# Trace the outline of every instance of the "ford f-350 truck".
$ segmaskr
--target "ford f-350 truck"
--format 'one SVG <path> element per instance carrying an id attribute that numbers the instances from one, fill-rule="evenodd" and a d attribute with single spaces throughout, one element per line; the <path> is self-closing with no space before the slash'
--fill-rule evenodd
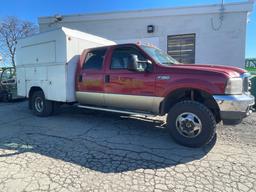
<path id="1" fill-rule="evenodd" d="M 113 42 L 94 36 L 64 28 L 28 38 L 19 41 L 17 68 L 18 94 L 29 98 L 29 107 L 36 116 L 50 116 L 54 111 L 56 106 L 61 103 L 73 103 L 82 108 L 130 114 L 167 115 L 167 127 L 175 141 L 183 145 L 191 147 L 200 147 L 210 142 L 216 133 L 216 124 L 222 121 L 227 124 L 238 124 L 251 113 L 251 108 L 254 103 L 254 97 L 250 95 L 250 76 L 245 70 L 234 67 L 207 65 L 182 64 L 157 48 L 150 46 L 135 44 L 127 44 L 117 45 Z"/>

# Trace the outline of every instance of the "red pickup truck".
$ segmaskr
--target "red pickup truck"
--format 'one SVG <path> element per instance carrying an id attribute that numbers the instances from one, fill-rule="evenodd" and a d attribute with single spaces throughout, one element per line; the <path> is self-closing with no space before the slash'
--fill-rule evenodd
<path id="1" fill-rule="evenodd" d="M 206 65 L 185 64 L 181 64 L 167 54 L 156 48 L 149 46 L 133 44 L 124 44 L 122 45 L 113 45 L 85 50 L 80 57 L 76 70 L 75 81 L 75 93 L 77 106 L 83 108 L 130 114 L 139 114 L 164 115 L 168 114 L 167 121 L 167 127 L 171 134 L 174 140 L 183 145 L 191 147 L 199 147 L 208 143 L 215 136 L 216 126 L 221 121 L 231 124 L 238 124 L 247 116 L 251 113 L 251 108 L 254 103 L 254 97 L 249 94 L 250 84 L 249 75 L 245 70 L 234 67 Z M 30 107 L 37 116 L 47 116 L 53 113 L 56 101 L 49 100 L 45 92 L 41 88 L 30 86 L 28 95 Z M 48 82 L 52 85 L 52 81 Z"/>
<path id="2" fill-rule="evenodd" d="M 116 112 L 135 114 L 144 114 L 163 115 L 168 114 L 167 121 L 167 126 L 173 138 L 179 143 L 187 146 L 196 147 L 201 146 L 209 142 L 215 134 L 216 124 L 223 120 L 224 123 L 230 123 L 235 124 L 240 123 L 242 119 L 250 114 L 250 108 L 254 103 L 254 99 L 249 93 L 250 86 L 249 75 L 245 70 L 239 68 L 223 66 L 199 65 L 189 65 L 181 64 L 168 55 L 156 48 L 142 45 L 130 44 L 117 45 L 85 50 L 81 56 L 77 67 L 76 84 L 76 96 L 79 107 Z"/>

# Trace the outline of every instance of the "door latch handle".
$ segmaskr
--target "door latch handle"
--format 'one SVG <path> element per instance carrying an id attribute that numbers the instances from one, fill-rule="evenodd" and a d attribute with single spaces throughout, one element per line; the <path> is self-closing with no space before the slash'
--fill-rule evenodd
<path id="1" fill-rule="evenodd" d="M 83 81 L 83 75 L 81 74 L 80 73 L 78 81 L 81 82 Z"/>
<path id="2" fill-rule="evenodd" d="M 110 81 L 110 75 L 105 75 L 104 81 L 105 83 L 109 83 Z"/>

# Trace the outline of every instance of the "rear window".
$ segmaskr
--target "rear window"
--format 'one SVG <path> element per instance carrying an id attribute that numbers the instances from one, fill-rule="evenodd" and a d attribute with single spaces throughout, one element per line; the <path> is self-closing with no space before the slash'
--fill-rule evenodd
<path id="1" fill-rule="evenodd" d="M 101 70 L 103 65 L 104 58 L 106 53 L 106 49 L 98 49 L 96 50 L 95 50 L 88 52 L 83 65 L 83 69 L 88 69 Z"/>

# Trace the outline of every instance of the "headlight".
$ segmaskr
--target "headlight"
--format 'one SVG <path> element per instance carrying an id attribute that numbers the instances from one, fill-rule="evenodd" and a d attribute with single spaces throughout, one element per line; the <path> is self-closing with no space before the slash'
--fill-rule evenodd
<path id="1" fill-rule="evenodd" d="M 228 78 L 227 84 L 225 90 L 225 94 L 242 94 L 243 88 L 243 82 L 242 78 L 230 78 L 229 80 Z"/>

